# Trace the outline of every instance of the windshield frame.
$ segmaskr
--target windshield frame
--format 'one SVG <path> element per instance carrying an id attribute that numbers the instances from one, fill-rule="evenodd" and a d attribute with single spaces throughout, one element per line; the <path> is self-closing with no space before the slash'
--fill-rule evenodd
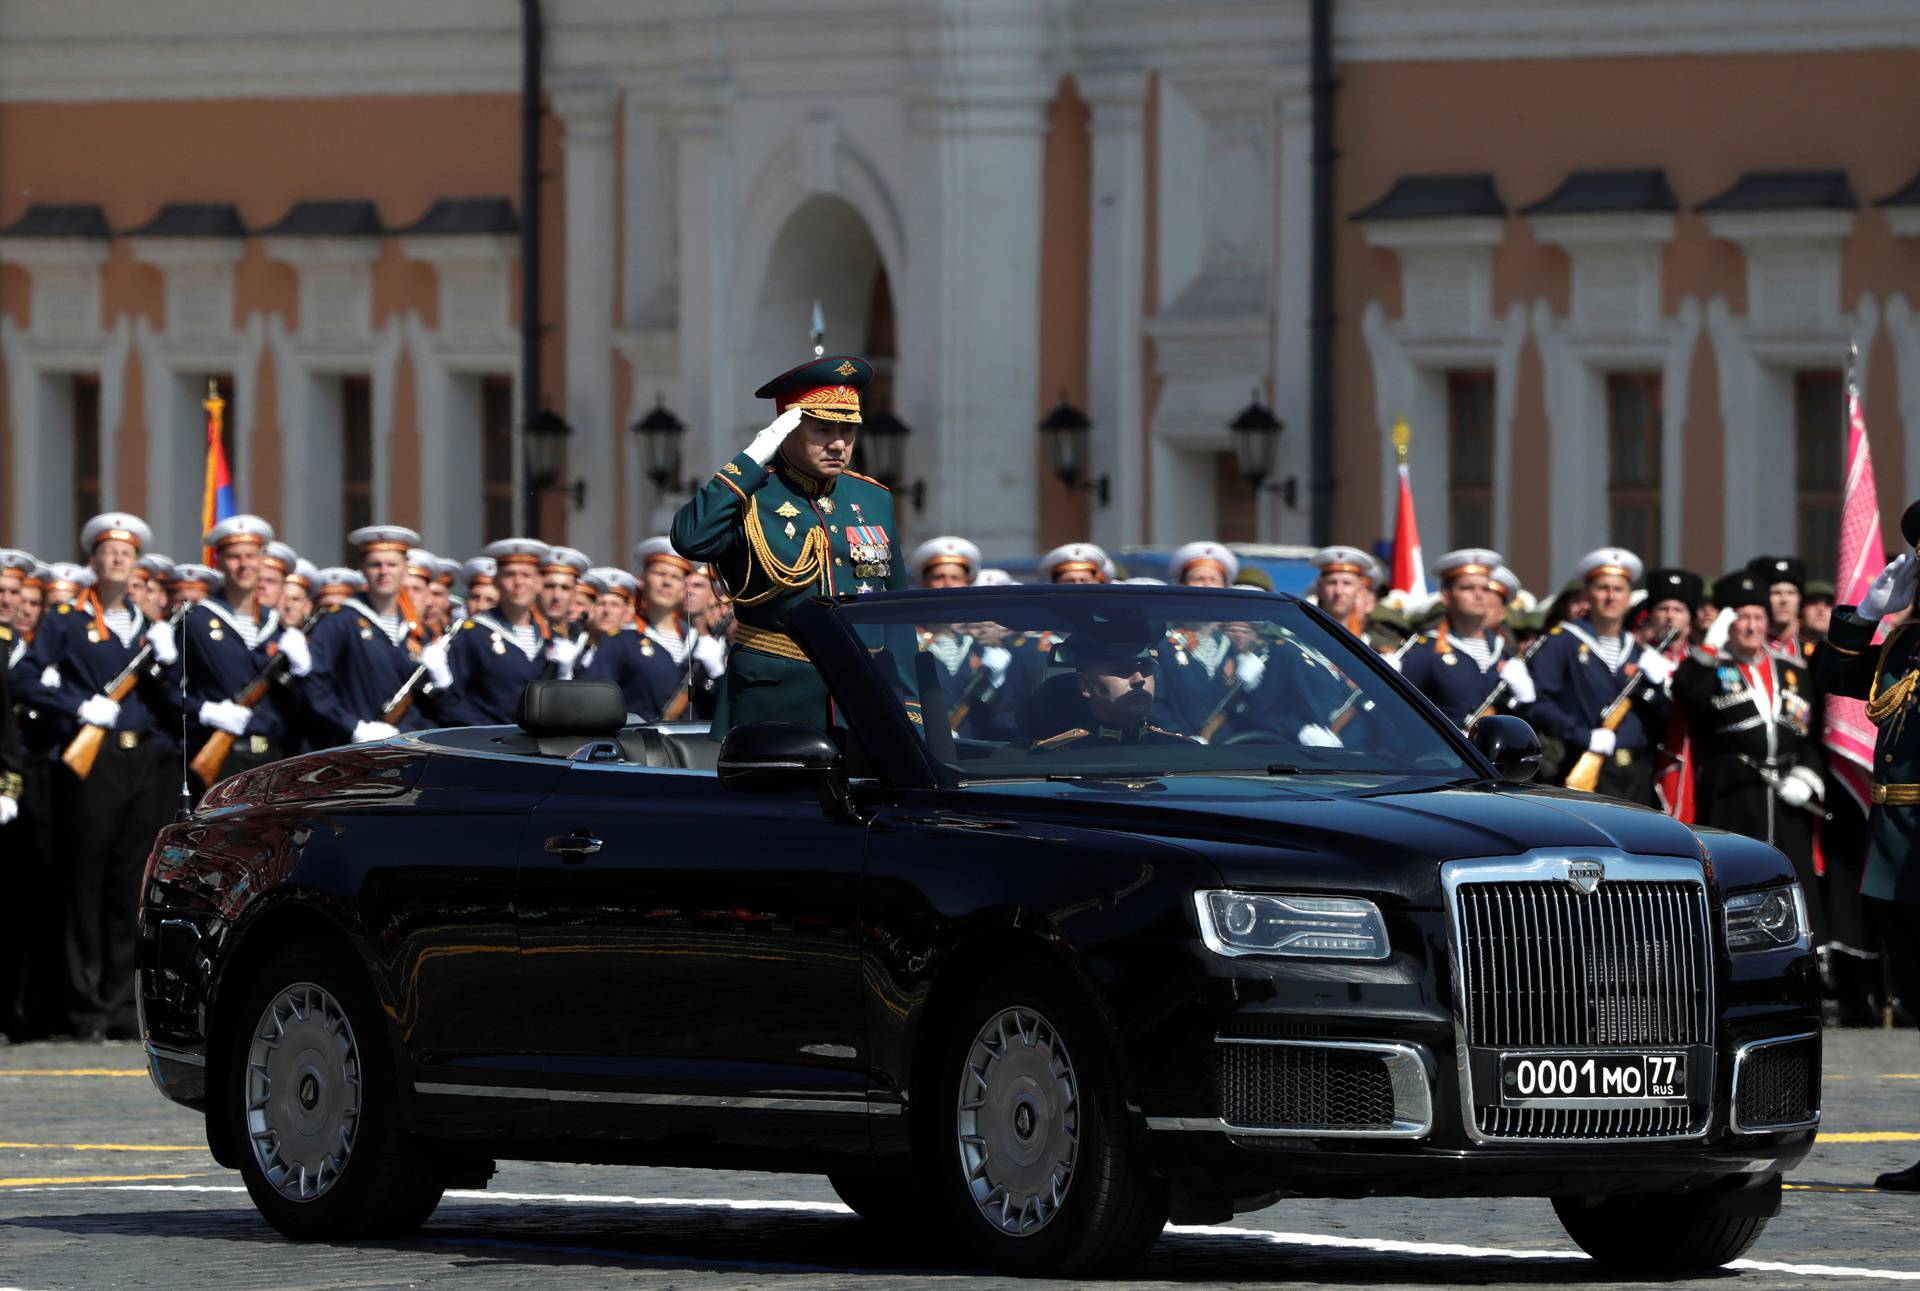
<path id="1" fill-rule="evenodd" d="M 1462 731 L 1370 647 L 1313 603 L 1293 594 L 1247 589 L 1205 589 L 1140 585 L 1017 585 L 984 588 L 914 589 L 816 598 L 795 609 L 789 622 L 872 755 L 881 779 L 888 784 L 949 788 L 1003 782 L 1007 777 L 967 777 L 934 756 L 925 739 L 914 730 L 906 711 L 844 610 L 886 607 L 890 616 L 904 611 L 906 620 L 960 621 L 978 612 L 967 603 L 978 598 L 1052 605 L 1066 596 L 1197 603 L 1193 617 L 1271 619 L 1276 603 L 1294 608 L 1323 629 L 1328 645 L 1348 652 L 1340 666 L 1367 672 L 1420 716 L 1480 779 L 1499 782 L 1499 774 Z M 1177 606 L 1167 606 L 1164 618 L 1189 617 Z"/>

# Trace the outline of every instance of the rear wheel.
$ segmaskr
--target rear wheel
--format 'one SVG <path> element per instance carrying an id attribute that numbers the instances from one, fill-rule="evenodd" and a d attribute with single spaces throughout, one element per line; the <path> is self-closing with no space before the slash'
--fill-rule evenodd
<path id="1" fill-rule="evenodd" d="M 293 1239 L 326 1239 L 405 1235 L 423 1224 L 440 1201 L 444 1185 L 436 1168 L 404 1132 L 395 1102 L 392 1067 L 382 1041 L 380 1016 L 362 970 L 341 948 L 311 940 L 286 948 L 268 963 L 237 1007 L 226 1087 L 234 1143 L 241 1144 L 241 1174 L 257 1208 L 272 1226 Z"/>
<path id="2" fill-rule="evenodd" d="M 1742 1256 L 1764 1231 L 1769 1217 L 1754 1214 L 1754 1200 L 1733 1193 L 1705 1193 L 1638 1195 L 1604 1198 L 1555 1198 L 1554 1208 L 1566 1232 L 1584 1251 L 1603 1264 L 1617 1268 L 1656 1272 L 1678 1272 L 1720 1267 Z"/>
<path id="3" fill-rule="evenodd" d="M 1152 1246 L 1167 1222 L 1167 1187 L 1138 1160 L 1125 1101 L 1097 1020 L 1074 993 L 1058 984 L 1050 967 L 1013 967 L 985 983 L 961 1011 L 946 1045 L 939 1091 L 940 1134 L 923 1165 L 969 1249 L 988 1265 L 1013 1274 L 1095 1276 L 1127 1268 Z"/>

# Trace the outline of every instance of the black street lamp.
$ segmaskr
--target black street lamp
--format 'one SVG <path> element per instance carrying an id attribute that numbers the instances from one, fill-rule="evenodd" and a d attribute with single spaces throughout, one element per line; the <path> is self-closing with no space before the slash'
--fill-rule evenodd
<path id="1" fill-rule="evenodd" d="M 1257 491 L 1277 492 L 1289 508 L 1297 505 L 1297 480 L 1293 476 L 1270 485 L 1264 483 L 1277 465 L 1279 442 L 1286 427 L 1260 399 L 1257 388 L 1251 402 L 1228 426 L 1241 476 Z"/>
<path id="2" fill-rule="evenodd" d="M 570 485 L 560 482 L 566 466 L 568 441 L 573 429 L 562 417 L 548 409 L 541 409 L 524 426 L 525 482 L 527 493 L 527 532 L 529 537 L 537 537 L 539 529 L 539 494 L 556 490 L 571 497 L 576 510 L 584 505 L 586 485 L 584 478 L 576 478 Z"/>
<path id="3" fill-rule="evenodd" d="M 925 510 L 926 484 L 923 479 L 914 480 L 911 484 L 903 484 L 900 479 L 904 473 L 905 442 L 912 430 L 888 409 L 864 415 L 857 441 L 869 473 L 892 491 L 902 494 L 910 500 L 917 515 Z"/>
<path id="4" fill-rule="evenodd" d="M 1051 468 L 1056 478 L 1069 489 L 1090 492 L 1101 507 L 1110 502 L 1110 480 L 1105 474 L 1089 480 L 1091 421 L 1083 412 L 1071 404 L 1063 390 L 1059 403 L 1040 424 L 1039 428 Z"/>
<path id="5" fill-rule="evenodd" d="M 656 391 L 656 405 L 650 412 L 631 427 L 640 444 L 647 478 L 661 491 L 686 492 L 686 486 L 681 479 L 682 447 L 687 427 L 679 418 L 664 406 L 663 396 Z"/>

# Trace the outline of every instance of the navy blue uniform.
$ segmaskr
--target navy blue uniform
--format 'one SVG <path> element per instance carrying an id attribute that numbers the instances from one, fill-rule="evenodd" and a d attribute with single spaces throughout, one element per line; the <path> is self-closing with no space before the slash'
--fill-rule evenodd
<path id="1" fill-rule="evenodd" d="M 1505 639 L 1489 629 L 1479 635 L 1492 647 L 1489 661 L 1484 668 L 1466 651 L 1456 648 L 1457 637 L 1444 628 L 1422 634 L 1401 660 L 1402 675 L 1456 724 L 1463 725 L 1500 683 L 1500 668 L 1508 658 Z"/>
<path id="2" fill-rule="evenodd" d="M 105 694 L 113 679 L 144 649 L 146 633 L 153 624 L 127 600 L 126 607 L 132 614 L 133 634 L 125 644 L 109 630 L 101 631 L 91 613 L 76 604 L 60 604 L 43 618 L 16 680 L 22 698 L 76 721 L 78 706 L 94 694 Z M 130 742 L 109 737 L 108 744 L 144 745 L 152 742 L 165 750 L 177 752 L 180 708 L 178 667 L 149 662 L 133 691 L 120 701 L 120 711 L 112 729 L 113 736 L 131 736 Z M 50 666 L 58 669 L 58 685 L 46 687 L 43 676 Z"/>
<path id="3" fill-rule="evenodd" d="M 511 723 L 526 684 L 550 675 L 545 649 L 550 637 L 544 622 L 532 620 L 536 650 L 530 658 L 517 642 L 511 628 L 488 612 L 467 618 L 453 631 L 448 663 L 453 679 L 450 691 L 441 701 L 438 712 L 443 721 L 457 725 L 494 725 Z"/>
<path id="4" fill-rule="evenodd" d="M 316 616 L 308 636 L 313 669 L 302 685 L 314 723 L 313 738 L 318 747 L 352 742 L 354 727 L 361 721 L 382 721 L 385 707 L 418 667 L 419 642 L 403 630 L 397 640 L 390 636 L 370 607 L 352 598 Z M 403 731 L 427 729 L 432 723 L 419 702 L 413 704 L 396 725 Z M 436 698 L 431 684 L 423 680 L 417 694 L 428 702 Z"/>
<path id="5" fill-rule="evenodd" d="M 611 681 L 620 686 L 628 712 L 645 721 L 655 721 L 659 712 L 653 681 L 641 667 L 639 649 L 640 635 L 636 632 L 623 630 L 611 636 L 592 641 L 575 667 L 574 676 L 579 679 Z"/>
<path id="6" fill-rule="evenodd" d="M 1156 674 L 1156 702 L 1152 722 L 1170 731 L 1200 736 L 1221 703 L 1248 693 L 1240 687 L 1238 655 L 1227 635 L 1216 627 L 1204 635 L 1194 629 L 1171 629 L 1159 647 Z"/>
<path id="7" fill-rule="evenodd" d="M 690 659 L 694 638 L 690 632 L 683 634 L 680 644 L 681 658 L 676 662 L 670 638 L 644 627 L 631 634 L 634 662 L 644 680 L 643 691 L 645 706 L 633 709 L 646 720 L 656 720 L 676 698 L 688 680 L 689 668 L 699 667 Z M 691 718 L 691 707 L 679 716 L 681 720 Z"/>
<path id="8" fill-rule="evenodd" d="M 222 599 L 210 597 L 189 610 L 182 632 L 182 662 L 186 675 L 186 711 L 189 723 L 189 746 L 196 753 L 213 732 L 197 720 L 203 703 L 234 700 L 268 666 L 278 649 L 273 645 L 283 628 L 276 611 L 270 611 L 257 624 L 255 643 L 249 646 L 243 634 L 240 614 Z M 223 773 L 230 774 L 241 769 L 249 756 L 257 763 L 288 752 L 291 716 L 298 708 L 285 680 L 277 680 L 254 708 L 244 735 L 238 737 Z"/>
<path id="9" fill-rule="evenodd" d="M 920 639 L 920 651 L 933 659 L 933 675 L 943 692 L 948 719 L 964 702 L 966 710 L 955 733 L 971 739 L 1012 741 L 1021 738 L 1015 716 L 1018 698 L 1032 687 L 1021 685 L 1021 676 L 1035 672 L 1044 674 L 1046 655 L 1030 650 L 1024 659 L 1014 643 L 1008 642 L 1009 664 L 997 685 L 982 658 L 987 647 L 968 636 L 957 639 L 962 649 L 947 644 L 937 651 L 931 648 L 939 638 L 925 632 Z"/>
<path id="10" fill-rule="evenodd" d="M 1611 670 L 1598 653 L 1593 626 L 1586 620 L 1575 620 L 1553 627 L 1530 665 L 1538 696 L 1528 715 L 1541 731 L 1565 742 L 1571 763 L 1587 750 L 1593 730 L 1601 726 L 1603 712 L 1638 674 L 1638 660 L 1647 648 L 1629 637 L 1620 668 Z M 1606 760 L 1597 792 L 1653 805 L 1650 752 L 1656 740 L 1650 733 L 1665 730 L 1669 703 L 1663 690 L 1643 682 L 1633 687 L 1632 706 L 1616 730 L 1616 749 Z"/>

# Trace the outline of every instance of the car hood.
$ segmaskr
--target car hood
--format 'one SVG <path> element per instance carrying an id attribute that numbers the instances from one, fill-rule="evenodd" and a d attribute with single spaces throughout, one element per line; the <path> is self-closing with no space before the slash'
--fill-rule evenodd
<path id="1" fill-rule="evenodd" d="M 1412 901 L 1438 900 L 1440 863 L 1458 858 L 1508 856 L 1534 850 L 1578 850 L 1698 858 L 1702 853 L 1690 828 L 1655 810 L 1552 787 L 1411 787 L 1405 780 L 1344 780 L 1333 786 L 1308 778 L 1172 777 L 1130 785 L 1113 781 L 1029 782 L 995 788 L 1028 799 L 1027 809 L 1095 817 L 1106 827 L 1159 835 L 1189 844 L 1214 861 L 1226 883 L 1265 887 L 1282 881 L 1317 888 L 1374 890 Z"/>

